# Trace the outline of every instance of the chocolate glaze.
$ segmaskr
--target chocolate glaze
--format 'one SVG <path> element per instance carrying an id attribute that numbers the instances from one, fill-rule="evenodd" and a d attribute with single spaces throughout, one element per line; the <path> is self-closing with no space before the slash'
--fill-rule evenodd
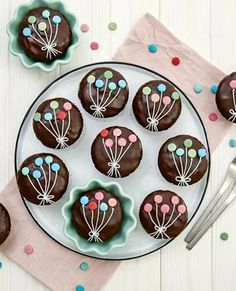
<path id="1" fill-rule="evenodd" d="M 52 131 L 48 121 L 43 118 L 44 114 L 50 112 L 54 116 L 53 111 L 50 107 L 50 102 L 55 100 L 59 103 L 59 107 L 55 110 L 57 116 L 60 111 L 62 111 L 66 113 L 68 112 L 64 110 L 63 105 L 65 102 L 69 102 L 72 106 L 70 113 L 71 117 L 69 121 L 68 113 L 66 118 L 64 121 L 64 133 L 70 121 L 69 129 L 65 137 L 68 138 L 67 145 L 69 146 L 76 142 L 80 136 L 83 128 L 83 121 L 82 116 L 80 112 L 74 104 L 70 101 L 64 98 L 59 97 L 44 101 L 38 108 L 36 112 L 39 112 L 41 115 L 41 122 L 46 126 Z M 60 149 L 60 145 L 58 148 L 58 143 L 55 137 L 49 132 L 45 128 L 40 122 L 33 121 L 33 127 L 36 137 L 47 147 Z M 57 120 L 57 125 L 61 133 L 62 127 L 62 120 Z M 53 116 L 52 124 L 55 129 L 56 127 L 55 120 Z"/>
<path id="2" fill-rule="evenodd" d="M 124 77 L 118 72 L 113 69 L 106 67 L 100 67 L 92 70 L 85 75 L 80 84 L 78 95 L 85 110 L 93 116 L 94 111 L 90 107 L 93 103 L 90 97 L 90 93 L 89 84 L 87 81 L 88 76 L 93 75 L 96 79 L 99 79 L 105 82 L 106 80 L 103 74 L 106 71 L 110 71 L 113 73 L 113 77 L 109 81 L 116 83 L 120 80 L 125 80 L 126 82 L 126 88 L 122 89 L 116 99 L 107 106 L 105 111 L 101 113 L 103 113 L 104 117 L 112 117 L 120 113 L 124 108 L 128 100 L 129 90 L 127 82 Z M 97 89 L 93 83 L 91 89 L 91 93 L 93 100 L 97 100 Z M 113 91 L 109 100 L 117 94 L 119 86 L 117 85 L 117 89 Z M 99 101 L 101 101 L 104 91 L 105 86 L 100 90 Z M 103 100 L 105 100 L 108 95 L 110 90 L 107 91 Z"/>
<path id="3" fill-rule="evenodd" d="M 48 7 L 40 7 L 29 11 L 24 17 L 19 26 L 19 30 L 18 39 L 23 49 L 28 56 L 37 61 L 46 62 L 52 61 L 57 58 L 61 58 L 66 51 L 71 41 L 71 30 L 68 22 L 64 15 L 59 12 L 59 11 L 52 9 Z M 48 10 L 50 13 L 50 18 L 52 21 L 52 17 L 56 15 L 61 17 L 61 22 L 58 26 L 58 32 L 57 36 L 55 40 L 56 45 L 56 49 L 62 52 L 60 55 L 60 53 L 55 56 L 52 55 L 51 61 L 48 57 L 47 59 L 46 56 L 47 51 L 40 49 L 44 46 L 30 37 L 25 37 L 22 32 L 25 27 L 29 27 L 31 29 L 31 33 L 35 38 L 40 39 L 37 35 L 33 28 L 32 24 L 28 24 L 28 16 L 36 16 L 36 22 L 34 23 L 34 27 L 37 28 L 40 22 L 45 22 L 47 26 L 46 31 L 50 37 L 50 27 L 47 19 L 43 18 L 42 13 L 44 10 Z M 44 31 L 41 31 L 37 29 L 38 33 L 45 39 L 45 35 Z M 53 36 L 55 33 L 56 25 L 52 24 Z"/>
<path id="4" fill-rule="evenodd" d="M 135 171 L 139 165 L 142 158 L 142 146 L 139 137 L 135 134 L 137 138 L 137 141 L 131 145 L 130 149 L 126 153 L 119 163 L 120 167 L 119 170 L 121 177 L 125 177 Z M 102 140 L 100 132 L 95 139 L 92 145 L 91 152 L 92 159 L 95 166 L 99 171 L 106 175 L 110 167 L 108 164 L 110 161 L 106 153 Z M 114 142 L 114 144 L 112 148 L 114 153 L 115 144 L 115 138 L 113 135 L 113 130 L 119 128 L 122 132 L 121 136 L 117 138 L 119 139 L 121 137 L 127 139 L 127 144 L 125 148 L 129 145 L 128 138 L 131 134 L 134 134 L 134 132 L 126 127 L 114 126 L 115 127 L 110 127 L 105 130 L 108 130 L 108 136 L 104 139 L 112 139 Z M 115 178 L 115 175 L 111 176 Z"/>
<path id="5" fill-rule="evenodd" d="M 0 245 L 6 240 L 10 232 L 11 228 L 11 223 L 10 216 L 6 208 L 0 202 Z"/>
<path id="6" fill-rule="evenodd" d="M 43 189 L 45 189 L 45 180 L 43 172 L 40 168 L 35 165 L 35 159 L 39 157 L 44 159 L 48 156 L 53 156 L 53 163 L 56 163 L 60 165 L 60 169 L 58 173 L 56 183 L 52 190 L 49 194 L 55 196 L 51 200 L 54 202 L 58 201 L 62 197 L 66 190 L 68 185 L 69 179 L 69 174 L 66 166 L 63 161 L 53 154 L 40 153 L 31 156 L 26 159 L 21 165 L 18 171 L 17 176 L 17 182 L 19 190 L 22 196 L 30 202 L 34 204 L 40 205 L 41 200 L 37 198 L 39 194 L 32 186 L 28 178 L 22 174 L 21 170 L 25 167 L 28 167 L 30 171 L 29 175 L 34 185 L 38 189 L 40 189 L 36 179 L 32 178 L 32 172 L 35 170 L 40 170 L 42 174 L 41 178 L 39 180 L 41 184 Z M 49 174 L 49 166 L 44 162 L 44 170 L 47 178 Z M 52 187 L 54 179 L 56 174 L 51 169 L 51 180 L 50 187 Z M 47 202 L 46 205 L 50 205 Z"/>
<path id="7" fill-rule="evenodd" d="M 235 80 L 236 80 L 236 72 L 234 72 L 224 78 L 220 83 L 217 90 L 216 97 L 216 102 L 218 109 L 223 116 L 228 120 L 229 120 L 232 115 L 230 112 L 230 110 L 234 110 L 231 112 L 235 111 L 235 107 L 233 101 L 232 89 L 230 86 L 230 81 Z M 232 118 L 231 117 L 231 121 L 235 123 L 236 123 L 236 118 L 232 120 Z M 236 94 L 235 92 L 235 96 L 236 98 Z"/>
<path id="8" fill-rule="evenodd" d="M 172 153 L 168 151 L 168 144 L 173 143 L 178 147 L 176 148 L 181 148 L 185 150 L 184 144 L 184 140 L 188 139 L 192 139 L 193 144 L 190 148 L 197 150 L 201 149 L 205 149 L 202 143 L 197 139 L 189 135 L 179 135 L 174 137 L 167 140 L 162 146 L 159 152 L 158 159 L 158 165 L 161 173 L 166 180 L 174 184 L 178 185 L 178 181 L 175 180 L 178 175 L 172 156 Z M 208 162 L 207 158 L 202 158 L 201 163 L 191 177 L 191 180 L 187 183 L 190 185 L 195 183 L 199 181 L 203 177 L 207 170 L 208 166 Z M 199 161 L 200 157 L 197 155 L 192 162 L 191 171 L 195 169 Z M 181 167 L 180 160 L 178 156 L 174 152 L 176 162 L 180 170 Z M 182 156 L 183 163 L 185 163 L 185 156 Z M 190 163 L 190 158 L 188 158 L 188 166 Z"/>
<path id="9" fill-rule="evenodd" d="M 147 120 L 149 116 L 147 108 L 146 96 L 142 92 L 143 88 L 147 86 L 151 88 L 152 92 L 149 96 L 149 104 L 150 112 L 152 115 L 154 104 L 150 99 L 150 95 L 154 94 L 158 94 L 160 97 L 160 92 L 157 91 L 157 86 L 163 83 L 166 87 L 166 91 L 163 93 L 163 97 L 168 96 L 170 97 L 172 93 L 176 91 L 175 87 L 169 83 L 165 81 L 161 80 L 154 80 L 146 83 L 140 87 L 135 96 L 132 104 L 133 110 L 135 117 L 139 124 L 146 128 L 149 124 Z M 170 112 L 160 119 L 157 125 L 158 131 L 166 130 L 172 126 L 176 121 L 180 115 L 182 106 L 180 98 L 176 100 Z M 162 113 L 165 114 L 169 110 L 174 101 L 171 98 L 171 102 Z M 155 105 L 155 111 L 159 107 L 160 99 Z M 153 132 L 154 130 L 149 129 Z"/>
<path id="10" fill-rule="evenodd" d="M 143 201 L 141 205 L 139 213 L 140 221 L 143 227 L 148 234 L 155 232 L 155 226 L 151 220 L 148 213 L 144 209 L 144 205 L 148 203 L 152 204 L 152 209 L 150 213 L 155 223 L 158 224 L 156 217 L 156 204 L 153 198 L 157 195 L 160 195 L 163 199 L 161 203 L 158 204 L 158 218 L 161 225 L 163 221 L 163 214 L 161 211 L 161 207 L 164 203 L 169 206 L 169 212 L 165 214 L 164 225 L 169 225 L 178 215 L 178 206 L 183 204 L 186 208 L 185 213 L 181 214 L 177 220 L 165 230 L 165 234 L 169 237 L 166 237 L 163 233 L 163 238 L 173 238 L 177 236 L 182 232 L 186 225 L 188 220 L 188 215 L 187 208 L 182 198 L 175 193 L 168 190 L 159 190 L 153 192 L 146 197 Z M 167 224 L 171 216 L 173 207 L 171 200 L 172 196 L 178 197 L 179 203 L 175 207 L 174 213 L 169 223 Z M 161 234 L 153 238 L 161 239 L 162 238 Z"/>
<path id="11" fill-rule="evenodd" d="M 91 201 L 98 202 L 94 197 L 96 192 L 102 192 L 104 196 L 103 202 L 108 203 L 109 198 L 114 198 L 117 200 L 117 204 L 114 208 L 114 213 L 107 225 L 103 228 L 99 234 L 99 236 L 102 241 L 106 241 L 118 233 L 121 227 L 123 219 L 123 210 L 121 204 L 116 196 L 109 192 L 103 189 L 97 189 L 84 193 Z M 79 200 L 74 204 L 72 211 L 72 221 L 78 233 L 85 238 L 88 239 L 90 230 L 86 223 L 83 215 L 83 211 L 82 206 Z M 85 207 L 86 218 L 90 223 L 92 216 L 92 211 L 89 210 L 87 204 Z M 103 216 L 101 210 L 98 221 L 99 226 L 102 221 Z M 106 217 L 109 217 L 111 213 L 111 207 L 109 207 L 106 214 Z M 94 217 L 96 222 L 97 216 L 97 208 L 94 212 Z"/>

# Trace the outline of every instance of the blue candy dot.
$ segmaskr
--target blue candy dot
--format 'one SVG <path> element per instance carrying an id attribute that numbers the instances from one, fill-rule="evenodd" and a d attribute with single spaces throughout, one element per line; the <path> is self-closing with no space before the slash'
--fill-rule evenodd
<path id="1" fill-rule="evenodd" d="M 106 211 L 108 210 L 108 205 L 106 203 L 102 202 L 100 205 L 100 210 L 105 212 Z"/>
<path id="2" fill-rule="evenodd" d="M 195 84 L 194 89 L 195 93 L 201 93 L 202 91 L 202 86 L 199 84 Z"/>
<path id="3" fill-rule="evenodd" d="M 204 149 L 199 149 L 198 152 L 198 156 L 202 158 L 206 156 L 206 150 Z"/>
<path id="4" fill-rule="evenodd" d="M 3 266 L 3 264 L 0 260 L 0 270 Z"/>
<path id="5" fill-rule="evenodd" d="M 86 196 L 82 196 L 80 199 L 80 203 L 83 205 L 84 205 L 88 204 L 89 200 L 90 199 Z"/>
<path id="6" fill-rule="evenodd" d="M 116 85 L 114 82 L 110 82 L 108 86 L 109 89 L 111 90 L 115 90 L 117 86 Z"/>
<path id="7" fill-rule="evenodd" d="M 35 159 L 35 165 L 39 167 L 43 165 L 43 159 L 40 157 L 39 157 Z"/>
<path id="8" fill-rule="evenodd" d="M 41 177 L 41 172 L 39 170 L 35 170 L 35 172 L 34 170 L 32 174 L 35 179 L 40 179 Z"/>
<path id="9" fill-rule="evenodd" d="M 162 84 L 160 84 L 157 86 L 157 90 L 160 92 L 165 92 L 166 90 L 166 85 Z"/>
<path id="10" fill-rule="evenodd" d="M 182 148 L 178 148 L 176 151 L 177 156 L 181 157 L 182 156 L 184 155 L 184 150 Z"/>
<path id="11" fill-rule="evenodd" d="M 57 163 L 53 163 L 51 166 L 52 171 L 57 172 L 60 170 L 60 165 Z"/>
<path id="12" fill-rule="evenodd" d="M 44 18 L 48 18 L 50 16 L 50 12 L 48 10 L 44 10 L 42 13 L 42 15 Z"/>
<path id="13" fill-rule="evenodd" d="M 24 167 L 23 169 L 22 167 L 21 173 L 25 176 L 27 176 L 29 173 L 29 168 L 28 167 Z"/>
<path id="14" fill-rule="evenodd" d="M 123 89 L 127 86 L 125 85 L 127 85 L 125 80 L 119 80 L 118 83 L 119 87 Z"/>
<path id="15" fill-rule="evenodd" d="M 45 161 L 47 164 L 51 164 L 53 161 L 53 157 L 51 156 L 47 156 L 45 157 Z"/>
<path id="16" fill-rule="evenodd" d="M 45 113 L 44 115 L 44 119 L 47 121 L 51 121 L 53 118 L 52 114 L 50 113 Z"/>
<path id="17" fill-rule="evenodd" d="M 229 146 L 233 148 L 235 148 L 236 146 L 236 140 L 234 139 L 230 139 L 229 142 Z"/>
<path id="18" fill-rule="evenodd" d="M 151 44 L 147 46 L 149 47 L 148 48 L 149 52 L 154 53 L 156 53 L 158 49 L 158 48 L 157 44 Z"/>
<path id="19" fill-rule="evenodd" d="M 29 37 L 31 34 L 31 29 L 27 27 L 26 26 L 23 30 L 23 34 L 25 37 Z"/>
<path id="20" fill-rule="evenodd" d="M 77 287 L 76 285 L 76 291 L 85 291 L 84 287 L 82 285 L 78 285 Z"/>
<path id="21" fill-rule="evenodd" d="M 54 16 L 53 16 L 52 20 L 54 24 L 59 24 L 61 21 L 61 17 L 56 15 Z"/>
<path id="22" fill-rule="evenodd" d="M 95 86 L 100 89 L 101 88 L 104 86 L 104 82 L 102 80 L 98 79 L 97 81 L 96 79 Z"/>
<path id="23" fill-rule="evenodd" d="M 211 86 L 211 91 L 213 94 L 217 94 L 216 93 L 218 89 L 218 85 L 214 84 Z"/>

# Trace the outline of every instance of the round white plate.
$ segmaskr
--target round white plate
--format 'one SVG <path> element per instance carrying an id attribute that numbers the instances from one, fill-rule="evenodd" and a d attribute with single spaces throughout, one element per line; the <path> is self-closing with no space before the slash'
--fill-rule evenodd
<path id="1" fill-rule="evenodd" d="M 75 186 L 82 186 L 94 177 L 103 181 L 113 181 L 119 182 L 125 192 L 135 199 L 135 212 L 138 222 L 137 228 L 132 232 L 127 243 L 124 247 L 114 249 L 108 256 L 94 256 L 94 257 L 114 260 L 129 259 L 145 255 L 161 248 L 171 240 L 154 239 L 147 234 L 140 225 L 138 214 L 141 202 L 148 194 L 155 190 L 163 190 L 168 189 L 177 193 L 183 198 L 188 208 L 189 220 L 193 218 L 200 205 L 208 183 L 209 170 L 201 181 L 191 186 L 185 187 L 176 186 L 166 181 L 162 176 L 157 166 L 157 155 L 162 144 L 169 138 L 179 134 L 189 134 L 199 139 L 205 146 L 209 150 L 205 129 L 199 116 L 191 103 L 181 90 L 173 84 L 181 95 L 182 105 L 182 113 L 176 123 L 167 131 L 156 133 L 149 132 L 137 123 L 132 112 L 132 100 L 139 87 L 146 82 L 155 79 L 166 79 L 158 74 L 145 68 L 130 64 L 115 62 L 104 62 L 85 66 L 72 71 L 62 76 L 45 88 L 32 105 L 26 114 L 18 134 L 15 155 L 15 166 L 17 171 L 24 160 L 32 154 L 43 152 L 57 154 L 66 164 L 70 173 L 70 181 L 66 194 L 55 205 L 43 207 L 32 204 L 24 200 L 26 207 L 36 222 L 50 237 L 69 249 L 79 252 L 73 242 L 65 236 L 63 231 L 64 221 L 60 211 L 68 197 L 70 190 Z M 94 139 L 101 130 L 110 126 L 125 126 L 130 128 L 140 137 L 143 147 L 143 158 L 137 170 L 128 177 L 116 179 L 108 177 L 96 170 L 91 159 L 90 148 Z M 83 116 L 84 122 L 83 133 L 77 142 L 68 148 L 61 150 L 54 150 L 46 147 L 35 137 L 32 126 L 33 115 L 38 107 L 44 100 L 60 96 L 69 99 L 78 106 Z M 86 73 L 99 66 L 104 67 L 110 67 L 120 72 L 128 82 L 130 91 L 129 100 L 124 110 L 118 115 L 112 118 L 100 119 L 90 116 L 83 108 L 77 95 L 80 82 Z"/>

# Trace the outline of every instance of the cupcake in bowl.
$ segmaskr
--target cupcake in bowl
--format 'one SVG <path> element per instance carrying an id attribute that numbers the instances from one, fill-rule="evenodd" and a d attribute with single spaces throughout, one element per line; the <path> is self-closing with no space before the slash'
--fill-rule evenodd
<path id="1" fill-rule="evenodd" d="M 105 183 L 98 180 L 91 180 L 88 184 L 83 187 L 75 187 L 70 193 L 68 202 L 62 207 L 62 214 L 65 220 L 64 232 L 67 237 L 74 241 L 79 251 L 89 254 L 93 254 L 106 255 L 115 248 L 124 246 L 128 239 L 130 233 L 136 228 L 137 221 L 133 213 L 134 203 L 132 198 L 123 192 L 123 191 L 119 184 L 114 182 Z"/>

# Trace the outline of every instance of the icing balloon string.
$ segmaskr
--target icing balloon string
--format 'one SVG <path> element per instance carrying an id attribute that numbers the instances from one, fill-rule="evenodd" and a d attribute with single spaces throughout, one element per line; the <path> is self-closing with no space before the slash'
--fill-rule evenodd
<path id="1" fill-rule="evenodd" d="M 49 25 L 47 26 L 46 22 L 43 21 L 38 23 L 37 28 L 35 26 L 37 19 L 34 15 L 29 16 L 28 19 L 28 24 L 32 26 L 33 32 L 37 35 L 35 36 L 33 35 L 30 27 L 25 27 L 22 32 L 24 36 L 28 38 L 32 38 L 35 42 L 41 45 L 41 49 L 42 51 L 46 51 L 46 58 L 52 59 L 52 55 L 55 56 L 62 53 L 60 50 L 56 49 L 57 45 L 57 43 L 55 42 L 58 35 L 58 31 L 59 25 L 61 22 L 61 17 L 57 15 L 52 16 L 52 20 L 51 22 L 50 13 L 48 10 L 44 10 L 42 13 L 43 18 L 46 19 Z M 53 31 L 53 28 L 52 23 L 53 23 L 55 27 L 55 31 Z M 43 36 L 39 33 L 41 32 L 44 34 Z"/>
<path id="2" fill-rule="evenodd" d="M 232 90 L 232 97 L 234 109 L 233 108 L 229 109 L 229 112 L 231 115 L 228 120 L 234 122 L 235 122 L 236 118 L 236 102 L 235 98 L 236 98 L 235 94 L 236 84 L 236 80 L 232 80 L 230 83 L 230 86 Z"/>
<path id="3" fill-rule="evenodd" d="M 147 124 L 146 128 L 152 131 L 156 132 L 158 131 L 158 127 L 159 121 L 165 117 L 172 109 L 175 103 L 180 97 L 178 92 L 174 91 L 171 95 L 171 97 L 163 95 L 166 90 L 166 85 L 160 83 L 157 87 L 157 93 L 152 94 L 152 90 L 149 86 L 145 86 L 142 90 L 143 95 L 145 96 L 147 109 L 148 116 L 146 120 L 148 124 Z"/>
<path id="4" fill-rule="evenodd" d="M 90 75 L 87 77 L 87 81 L 89 85 L 89 96 L 93 104 L 91 106 L 90 104 L 90 109 L 94 111 L 93 116 L 100 118 L 104 117 L 104 113 L 107 109 L 108 106 L 117 98 L 120 93 L 122 89 L 126 88 L 127 85 L 125 80 L 119 80 L 118 83 L 117 83 L 110 81 L 113 77 L 113 73 L 108 70 L 103 73 L 103 77 L 105 78 L 105 82 L 101 79 L 96 79 L 94 75 Z M 96 90 L 96 103 L 92 95 L 92 87 L 95 86 Z"/>

